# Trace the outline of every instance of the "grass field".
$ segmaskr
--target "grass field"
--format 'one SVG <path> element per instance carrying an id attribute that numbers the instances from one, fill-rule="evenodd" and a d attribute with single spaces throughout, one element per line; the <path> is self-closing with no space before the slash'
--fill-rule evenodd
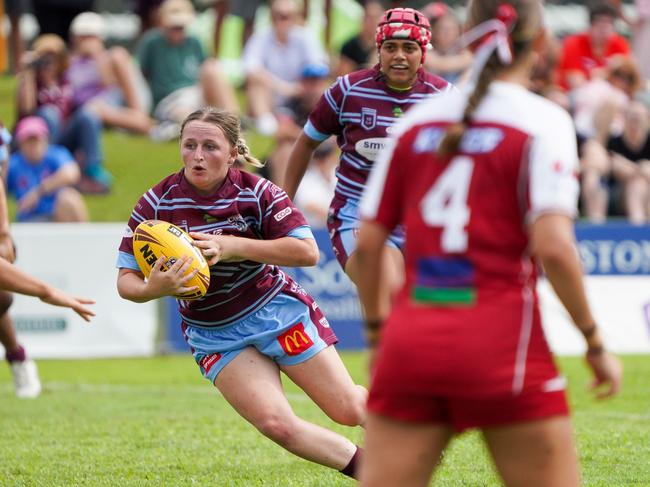
<path id="1" fill-rule="evenodd" d="M 352 486 L 352 482 L 337 473 L 294 457 L 263 437 L 241 419 L 200 375 L 191 357 L 182 355 L 143 359 L 38 362 L 46 391 L 37 400 L 19 400 L 14 398 L 7 366 L 0 367 L 0 484 L 4 486 L 255 486 Z M 587 372 L 579 358 L 563 358 L 560 365 L 569 380 L 585 486 L 650 486 L 650 389 L 647 379 L 650 375 L 650 358 L 640 356 L 625 356 L 626 380 L 623 395 L 605 402 L 595 402 L 586 392 Z M 436 486 L 486 486 L 499 484 L 478 435 L 470 432 L 453 443 L 436 478 Z M 288 395 L 297 413 L 304 418 L 335 429 L 357 442 L 362 442 L 362 430 L 335 426 L 294 384 L 287 384 Z M 342 356 L 356 381 L 365 382 L 365 354 L 345 352 Z"/>

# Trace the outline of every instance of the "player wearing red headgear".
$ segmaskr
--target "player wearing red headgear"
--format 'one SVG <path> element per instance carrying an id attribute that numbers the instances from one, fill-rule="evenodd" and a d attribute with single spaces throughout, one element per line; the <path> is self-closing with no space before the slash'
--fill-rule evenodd
<path id="1" fill-rule="evenodd" d="M 506 486 L 578 486 L 580 482 L 563 378 L 558 375 L 541 326 L 536 290 L 536 262 L 542 263 L 549 280 L 587 342 L 586 358 L 602 396 L 615 394 L 620 386 L 621 364 L 606 351 L 586 299 L 572 224 L 578 196 L 576 136 L 569 115 L 552 103 L 525 90 L 538 52 L 543 46 L 542 8 L 539 0 L 474 0 L 468 6 L 468 42 L 477 41 L 474 76 L 467 89 L 416 107 L 395 130 L 395 137 L 374 168 L 360 207 L 365 220 L 360 231 L 357 254 L 362 273 L 359 290 L 375 340 L 385 313 L 378 303 L 383 242 L 397 223 L 406 225 L 405 282 L 383 327 L 369 392 L 366 449 L 361 475 L 361 486 L 427 486 L 438 459 L 454 433 L 470 428 L 480 428 Z"/>
<path id="2" fill-rule="evenodd" d="M 334 251 L 345 272 L 356 282 L 359 269 L 354 254 L 359 224 L 358 203 L 375 160 L 385 145 L 388 132 L 394 123 L 415 104 L 448 91 L 451 87 L 447 82 L 423 70 L 422 65 L 430 38 L 429 22 L 425 16 L 412 8 L 395 8 L 385 12 L 377 27 L 376 43 L 379 54 L 379 64 L 369 69 L 363 69 L 338 78 L 324 94 L 311 114 L 292 150 L 283 186 L 290 196 L 294 195 L 315 149 L 322 141 L 336 134 L 341 154 L 337 175 L 337 184 L 328 219 L 328 227 Z M 386 245 L 384 258 L 391 263 L 385 278 L 387 282 L 400 284 L 402 278 L 403 258 L 399 249 L 403 241 L 402 231 L 398 229 L 392 234 Z M 384 298 L 387 307 L 390 296 L 388 291 Z"/>

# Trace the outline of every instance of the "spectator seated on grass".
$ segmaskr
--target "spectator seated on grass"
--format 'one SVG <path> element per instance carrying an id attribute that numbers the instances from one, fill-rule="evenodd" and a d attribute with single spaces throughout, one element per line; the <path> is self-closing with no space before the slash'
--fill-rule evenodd
<path id="1" fill-rule="evenodd" d="M 73 187 L 80 180 L 80 170 L 72 155 L 65 147 L 49 144 L 47 126 L 43 119 L 35 116 L 30 116 L 21 120 L 17 126 L 15 135 L 19 149 L 10 156 L 8 169 L 6 173 L 7 191 L 17 199 L 18 207 L 17 220 L 23 222 L 31 221 L 82 222 L 88 220 L 86 207 L 81 194 Z"/>
<path id="2" fill-rule="evenodd" d="M 459 83 L 472 64 L 473 56 L 469 49 L 456 50 L 456 45 L 461 33 L 461 24 L 453 12 L 443 2 L 432 2 L 425 7 L 424 12 L 429 19 L 431 26 L 431 42 L 432 50 L 427 53 L 424 64 L 425 68 L 432 73 L 441 77 L 451 83 Z"/>
<path id="3" fill-rule="evenodd" d="M 294 198 L 295 205 L 302 211 L 311 227 L 325 228 L 326 226 L 330 203 L 334 195 L 336 184 L 336 178 L 335 173 L 339 163 L 339 156 L 336 144 L 335 138 L 330 138 L 316 148 L 309 166 L 306 171 Z"/>
<path id="4" fill-rule="evenodd" d="M 371 67 L 378 62 L 375 40 L 377 25 L 385 9 L 379 1 L 371 0 L 364 3 L 364 11 L 361 25 L 361 29 L 359 33 L 345 42 L 340 49 L 340 53 L 337 69 L 337 76 L 342 76 L 356 70 Z"/>
<path id="5" fill-rule="evenodd" d="M 195 14 L 192 4 L 187 0 L 166 0 L 160 7 L 161 27 L 151 30 L 144 35 L 138 47 L 138 59 L 142 72 L 150 87 L 153 99 L 153 112 L 155 119 L 160 123 L 149 133 L 154 140 L 166 140 L 178 137 L 182 120 L 190 113 L 203 106 L 207 105 L 225 109 L 235 113 L 239 112 L 234 91 L 223 74 L 216 59 L 207 59 L 199 40 L 195 37 L 187 33 L 187 28 L 194 18 Z"/>
<path id="6" fill-rule="evenodd" d="M 70 27 L 73 49 L 71 60 L 67 75 L 72 89 L 74 107 L 85 107 L 95 114 L 104 125 L 140 133 L 147 134 L 153 125 L 153 121 L 147 114 L 148 108 L 143 101 L 146 90 L 143 81 L 139 82 L 139 73 L 129 53 L 124 48 L 117 46 L 107 49 L 104 44 L 105 26 L 101 15 L 91 12 L 85 12 L 76 16 Z"/>
<path id="7" fill-rule="evenodd" d="M 633 59 L 620 57 L 610 61 L 610 66 L 603 71 L 605 79 L 595 78 L 581 85 L 573 91 L 572 96 L 574 121 L 579 140 L 582 174 L 582 197 L 585 215 L 593 222 L 602 222 L 610 211 L 611 193 L 617 190 L 612 184 L 616 182 L 610 178 L 611 166 L 605 147 L 610 136 L 620 134 L 623 128 L 625 110 L 631 100 L 635 97 L 640 86 L 640 75 Z"/>
<path id="8" fill-rule="evenodd" d="M 103 168 L 101 145 L 101 122 L 94 112 L 83 106 L 75 109 L 73 105 L 72 88 L 67 76 L 68 56 L 65 44 L 62 38 L 54 34 L 45 34 L 38 37 L 33 44 L 33 51 L 29 51 L 24 54 L 18 76 L 17 97 L 18 119 L 31 115 L 37 115 L 44 119 L 48 126 L 51 143 L 64 146 L 73 153 L 83 170 L 80 188 L 83 192 L 94 193 L 104 193 L 109 191 L 112 179 L 111 175 Z"/>
<path id="9" fill-rule="evenodd" d="M 612 176 L 622 187 L 624 206 L 628 218 L 632 224 L 645 224 L 650 222 L 650 114 L 645 104 L 640 101 L 632 101 L 626 109 L 623 131 L 620 135 L 609 138 L 607 146 L 611 159 Z"/>
<path id="10" fill-rule="evenodd" d="M 276 110 L 289 98 L 299 93 L 301 73 L 305 64 L 327 63 L 327 57 L 321 45 L 307 28 L 298 24 L 299 12 L 298 7 L 294 0 L 273 0 L 270 4 L 271 28 L 254 34 L 246 44 L 242 58 L 246 77 L 246 91 L 250 113 L 255 119 L 255 128 L 262 135 L 274 135 L 278 129 Z"/>
<path id="11" fill-rule="evenodd" d="M 564 40 L 560 62 L 558 68 L 558 74 L 560 85 L 566 90 L 571 91 L 594 77 L 599 75 L 599 71 L 606 67 L 610 58 L 619 55 L 628 56 L 631 48 L 625 39 L 614 31 L 614 23 L 618 16 L 617 8 L 606 2 L 599 2 L 591 7 L 589 11 L 590 28 L 586 31 L 569 36 Z"/>

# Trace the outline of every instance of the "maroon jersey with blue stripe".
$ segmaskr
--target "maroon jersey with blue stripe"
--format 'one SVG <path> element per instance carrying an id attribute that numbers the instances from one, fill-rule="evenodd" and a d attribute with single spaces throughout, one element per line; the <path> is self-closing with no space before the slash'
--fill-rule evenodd
<path id="1" fill-rule="evenodd" d="M 271 240 L 288 236 L 300 238 L 313 238 L 305 219 L 283 190 L 264 178 L 231 168 L 223 184 L 214 195 L 206 197 L 195 192 L 184 176 L 184 171 L 170 175 L 145 193 L 139 200 L 130 217 L 127 230 L 119 247 L 118 267 L 140 270 L 133 255 L 132 233 L 143 220 L 155 219 L 170 222 L 187 231 L 228 235 L 263 240 Z M 218 263 L 210 267 L 211 280 L 207 295 L 203 299 L 189 301 L 179 300 L 179 309 L 184 321 L 189 325 L 203 327 L 216 327 L 233 323 L 258 310 L 285 288 L 298 287 L 278 266 L 248 261 Z"/>
<path id="2" fill-rule="evenodd" d="M 337 173 L 336 197 L 345 201 L 359 201 L 374 161 L 384 147 L 389 129 L 411 106 L 423 100 L 448 91 L 452 86 L 445 80 L 423 70 L 419 70 L 416 83 L 408 91 L 396 91 L 389 88 L 378 65 L 372 68 L 360 70 L 338 78 L 323 95 L 311 114 L 304 128 L 305 134 L 315 140 L 323 140 L 332 135 L 336 135 L 341 152 L 340 164 Z"/>

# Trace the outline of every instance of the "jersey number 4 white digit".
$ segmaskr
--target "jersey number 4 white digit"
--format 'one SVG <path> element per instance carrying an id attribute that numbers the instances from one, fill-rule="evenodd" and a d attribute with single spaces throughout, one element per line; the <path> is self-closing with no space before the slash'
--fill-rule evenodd
<path id="1" fill-rule="evenodd" d="M 425 223 L 433 227 L 442 227 L 441 246 L 442 250 L 449 253 L 462 253 L 467 249 L 468 239 L 466 229 L 470 216 L 470 209 L 467 204 L 468 192 L 474 166 L 474 162 L 472 158 L 465 156 L 456 156 L 451 162 L 424 197 L 420 205 L 421 214 Z"/>

